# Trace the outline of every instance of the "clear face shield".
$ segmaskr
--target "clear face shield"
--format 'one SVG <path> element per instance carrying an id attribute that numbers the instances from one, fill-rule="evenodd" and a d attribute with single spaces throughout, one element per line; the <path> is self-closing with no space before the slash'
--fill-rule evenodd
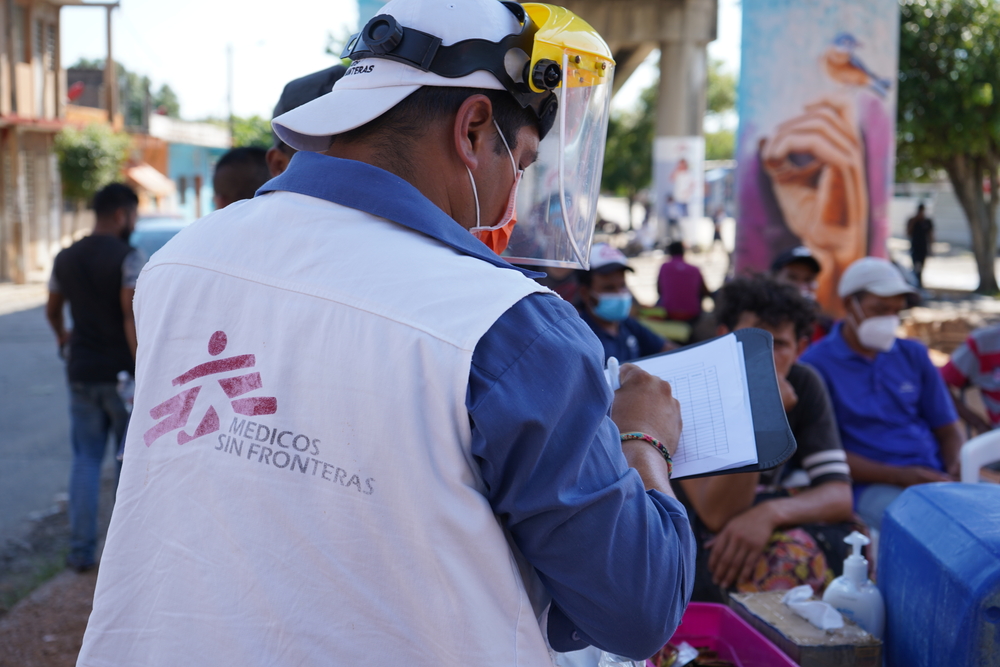
<path id="1" fill-rule="evenodd" d="M 536 35 L 532 62 L 546 58 L 559 64 L 563 76 L 556 91 L 558 107 L 552 129 L 540 143 L 538 160 L 524 172 L 517 197 L 518 220 L 503 258 L 517 264 L 588 269 L 602 172 L 614 69 L 609 48 L 591 27 L 570 12 L 548 5 L 524 4 L 525 9 L 540 27 Z"/>

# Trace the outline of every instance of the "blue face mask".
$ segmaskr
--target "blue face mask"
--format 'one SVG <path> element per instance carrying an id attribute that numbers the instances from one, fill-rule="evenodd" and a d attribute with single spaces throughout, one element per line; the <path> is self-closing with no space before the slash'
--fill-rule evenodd
<path id="1" fill-rule="evenodd" d="M 632 303 L 632 295 L 628 292 L 617 294 L 601 294 L 597 295 L 598 303 L 593 310 L 596 316 L 608 322 L 619 322 L 625 320 L 629 315 Z"/>

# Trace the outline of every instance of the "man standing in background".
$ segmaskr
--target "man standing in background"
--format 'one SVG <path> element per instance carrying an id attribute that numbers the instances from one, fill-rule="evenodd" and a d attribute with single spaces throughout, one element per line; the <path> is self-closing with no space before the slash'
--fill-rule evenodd
<path id="1" fill-rule="evenodd" d="M 117 391 L 117 376 L 120 371 L 134 372 L 136 337 L 132 306 L 136 280 L 144 258 L 127 244 L 137 218 L 138 199 L 132 188 L 115 182 L 95 194 L 93 204 L 96 220 L 92 233 L 60 252 L 56 257 L 50 282 L 46 314 L 67 363 L 67 375 L 70 387 L 71 437 L 73 456 L 69 488 L 70 550 L 66 565 L 81 573 L 95 566 L 96 531 L 101 467 L 109 436 L 113 435 L 115 448 L 124 438 L 129 415 Z M 63 306 L 67 300 L 70 306 L 74 328 L 69 332 L 64 325 Z"/>
<path id="2" fill-rule="evenodd" d="M 710 295 L 700 269 L 684 261 L 685 248 L 683 242 L 675 241 L 668 246 L 669 260 L 661 266 L 657 282 L 659 298 L 658 305 L 666 310 L 668 319 L 693 323 L 702 315 L 702 299 Z"/>
<path id="3" fill-rule="evenodd" d="M 931 246 L 934 240 L 934 228 L 933 221 L 925 215 L 925 206 L 922 202 L 918 207 L 916 214 L 907 221 L 907 233 L 911 243 L 911 255 L 913 266 L 913 270 L 918 286 L 923 287 L 922 280 L 922 273 L 926 259 L 930 253 Z"/>

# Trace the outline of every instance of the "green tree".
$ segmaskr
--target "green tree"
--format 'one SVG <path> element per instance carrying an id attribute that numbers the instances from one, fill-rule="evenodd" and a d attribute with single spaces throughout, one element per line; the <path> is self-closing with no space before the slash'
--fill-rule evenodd
<path id="1" fill-rule="evenodd" d="M 969 224 L 980 281 L 977 292 L 995 294 L 998 290 L 994 267 L 997 237 L 996 217 L 1000 198 L 1000 97 L 995 93 L 1000 93 L 1000 5 L 994 0 L 901 0 L 900 57 L 897 136 L 899 163 L 897 174 L 921 176 L 939 170 L 946 172 Z M 988 192 L 984 192 L 984 183 L 989 183 Z"/>
<path id="2" fill-rule="evenodd" d="M 180 118 L 180 107 L 179 100 L 176 94 L 168 84 L 163 84 L 155 95 L 152 96 L 152 107 L 154 112 L 162 112 L 170 118 Z"/>
<path id="3" fill-rule="evenodd" d="M 649 187 L 652 176 L 652 152 L 655 124 L 655 105 L 658 85 L 655 83 L 641 93 L 637 108 L 633 111 L 613 113 L 609 123 L 602 178 L 602 189 L 606 192 L 628 198 L 630 212 L 640 190 Z"/>
<path id="4" fill-rule="evenodd" d="M 715 132 L 705 132 L 705 156 L 706 160 L 729 160 L 734 159 L 735 151 L 735 134 L 733 130 L 727 129 L 722 129 Z"/>
<path id="5" fill-rule="evenodd" d="M 162 85 L 157 93 L 150 94 L 151 81 L 149 77 L 128 71 L 121 63 L 116 63 L 116 68 L 119 91 L 119 108 L 126 126 L 135 128 L 144 126 L 147 112 L 147 96 L 149 103 L 149 112 L 153 113 L 162 108 L 169 117 L 180 118 L 179 101 L 176 94 L 167 83 Z M 104 70 L 104 60 L 80 58 L 72 68 Z"/>
<path id="6" fill-rule="evenodd" d="M 723 70 L 724 62 L 718 59 L 710 59 L 707 76 L 706 97 L 706 109 L 708 114 L 721 114 L 734 109 L 737 101 L 737 79 L 735 75 Z"/>
<path id="7" fill-rule="evenodd" d="M 68 125 L 55 138 L 55 148 L 65 197 L 70 200 L 89 201 L 98 190 L 119 179 L 127 157 L 130 144 L 129 135 L 122 133 L 116 133 L 105 124 L 93 124 L 80 129 Z"/>
<path id="8" fill-rule="evenodd" d="M 272 147 L 273 139 L 270 121 L 259 116 L 255 115 L 248 117 L 233 116 L 233 147 L 255 146 L 266 149 Z"/>

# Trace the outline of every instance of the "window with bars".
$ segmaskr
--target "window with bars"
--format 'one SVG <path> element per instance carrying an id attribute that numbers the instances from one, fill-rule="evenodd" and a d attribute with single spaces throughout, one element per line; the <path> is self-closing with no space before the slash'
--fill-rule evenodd
<path id="1" fill-rule="evenodd" d="M 46 69 L 53 72 L 56 71 L 56 51 L 57 41 L 56 28 L 55 24 L 49 23 L 47 27 L 46 54 Z"/>
<path id="2" fill-rule="evenodd" d="M 26 11 L 24 7 L 20 5 L 14 4 L 13 9 L 13 42 L 16 62 L 28 62 L 29 60 L 26 45 L 27 25 L 26 27 Z"/>

